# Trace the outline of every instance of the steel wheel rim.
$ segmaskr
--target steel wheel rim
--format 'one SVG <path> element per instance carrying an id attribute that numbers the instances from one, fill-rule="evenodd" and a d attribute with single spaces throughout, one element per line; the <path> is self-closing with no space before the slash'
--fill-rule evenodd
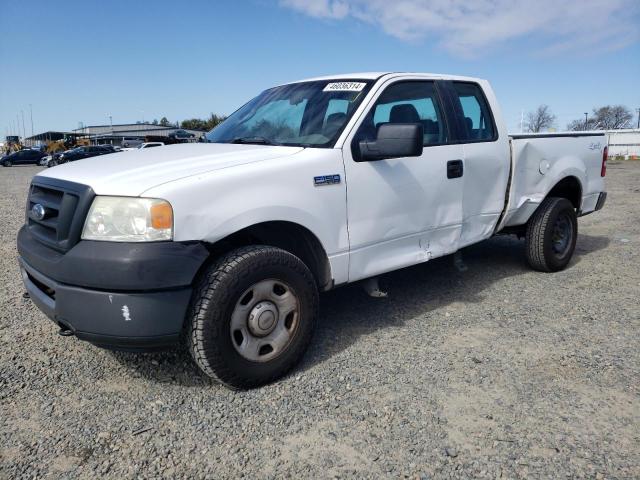
<path id="1" fill-rule="evenodd" d="M 300 308 L 300 303 L 297 296 L 293 290 L 287 283 L 274 279 L 267 279 L 256 283 L 244 291 L 237 301 L 231 316 L 230 329 L 231 341 L 236 351 L 244 358 L 250 361 L 263 363 L 272 360 L 287 350 L 299 326 Z"/>
<path id="2" fill-rule="evenodd" d="M 567 252 L 573 240 L 573 226 L 570 218 L 568 214 L 561 214 L 556 220 L 553 227 L 552 242 L 552 246 L 554 253 L 560 257 L 564 256 Z"/>

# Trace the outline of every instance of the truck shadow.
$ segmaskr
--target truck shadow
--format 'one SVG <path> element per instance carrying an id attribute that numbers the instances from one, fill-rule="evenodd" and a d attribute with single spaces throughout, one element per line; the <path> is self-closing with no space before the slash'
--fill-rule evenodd
<path id="1" fill-rule="evenodd" d="M 523 241 L 510 236 L 498 236 L 462 250 L 462 259 L 467 271 L 460 271 L 454 264 L 452 255 L 384 275 L 380 279 L 381 288 L 389 293 L 388 298 L 378 299 L 369 297 L 359 284 L 348 285 L 321 295 L 321 314 L 313 341 L 301 363 L 292 373 L 303 371 L 323 362 L 354 344 L 362 337 L 379 329 L 402 326 L 406 321 L 421 315 L 437 312 L 453 302 L 461 302 L 472 305 L 484 301 L 483 291 L 493 283 L 506 278 L 533 273 L 526 263 Z M 148 354 L 139 354 L 120 352 L 110 352 L 113 358 L 138 376 L 157 382 L 196 387 L 210 385 L 215 383 L 199 371 L 185 350 L 176 349 L 171 351 Z M 569 268 L 580 262 L 582 258 L 607 247 L 610 241 L 607 237 L 580 234 L 573 260 Z"/>
<path id="2" fill-rule="evenodd" d="M 526 274 L 541 275 L 546 274 L 533 272 L 526 262 L 524 247 L 524 241 L 510 236 L 499 236 L 461 250 L 465 271 L 461 271 L 455 266 L 452 255 L 384 275 L 380 279 L 381 289 L 389 294 L 387 298 L 378 299 L 369 297 L 359 284 L 349 285 L 324 294 L 321 299 L 321 315 L 314 340 L 299 369 L 306 370 L 351 346 L 360 338 L 379 329 L 402 326 L 406 321 L 418 316 L 441 311 L 451 303 L 461 302 L 471 306 L 484 300 L 483 291 L 494 283 L 507 278 Z M 573 259 L 568 268 L 575 266 L 582 258 L 607 247 L 611 241 L 606 237 L 580 234 Z M 423 328 L 430 328 L 427 320 Z"/>

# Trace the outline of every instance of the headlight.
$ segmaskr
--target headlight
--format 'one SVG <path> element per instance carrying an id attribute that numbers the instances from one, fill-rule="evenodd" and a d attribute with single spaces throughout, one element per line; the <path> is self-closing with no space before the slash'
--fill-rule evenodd
<path id="1" fill-rule="evenodd" d="M 146 198 L 125 197 L 97 196 L 94 200 L 87 216 L 83 230 L 82 239 L 121 242 L 142 242 L 171 240 L 173 231 L 173 213 L 171 205 L 166 200 Z"/>

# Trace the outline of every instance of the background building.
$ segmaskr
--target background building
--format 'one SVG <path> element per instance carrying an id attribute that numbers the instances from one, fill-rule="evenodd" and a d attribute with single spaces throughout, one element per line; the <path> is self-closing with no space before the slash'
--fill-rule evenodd
<path id="1" fill-rule="evenodd" d="M 206 132 L 198 130 L 183 129 L 175 126 L 165 126 L 146 123 L 136 123 L 132 124 L 96 125 L 85 126 L 81 128 L 73 130 L 75 134 L 89 137 L 93 143 L 104 144 L 110 144 L 123 146 L 128 139 L 143 140 L 148 136 L 163 136 L 167 137 L 176 134 L 176 132 L 187 132 L 193 136 L 192 141 L 198 141 Z"/>
<path id="2" fill-rule="evenodd" d="M 607 131 L 608 143 L 608 153 L 609 157 L 624 157 L 627 159 L 640 159 L 640 129 L 622 129 Z"/>

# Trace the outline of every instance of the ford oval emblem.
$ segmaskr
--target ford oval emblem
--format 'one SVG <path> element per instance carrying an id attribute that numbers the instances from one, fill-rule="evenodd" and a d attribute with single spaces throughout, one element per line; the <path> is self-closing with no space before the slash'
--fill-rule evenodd
<path id="1" fill-rule="evenodd" d="M 33 219 L 40 221 L 44 219 L 46 214 L 46 211 L 43 205 L 39 204 L 35 204 L 31 209 L 31 215 Z"/>

